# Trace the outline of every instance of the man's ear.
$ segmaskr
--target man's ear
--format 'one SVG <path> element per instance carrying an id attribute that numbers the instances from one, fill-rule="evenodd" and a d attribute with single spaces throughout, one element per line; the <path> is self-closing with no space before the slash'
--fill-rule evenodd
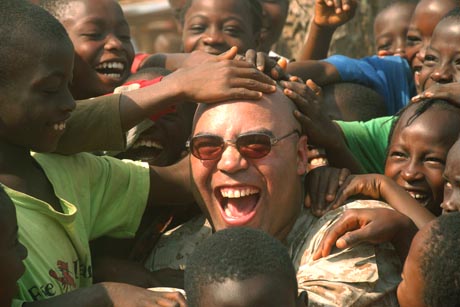
<path id="1" fill-rule="evenodd" d="M 308 295 L 309 294 L 305 291 L 302 291 L 299 295 L 296 300 L 296 307 L 307 307 L 309 302 Z"/>
<path id="2" fill-rule="evenodd" d="M 298 175 L 303 175 L 306 173 L 307 169 L 308 158 L 307 155 L 307 136 L 305 135 L 301 135 L 297 144 L 297 171 Z"/>

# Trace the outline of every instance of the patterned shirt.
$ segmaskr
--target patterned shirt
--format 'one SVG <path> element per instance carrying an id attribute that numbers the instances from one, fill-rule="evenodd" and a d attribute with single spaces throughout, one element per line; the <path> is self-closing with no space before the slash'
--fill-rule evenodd
<path id="1" fill-rule="evenodd" d="M 313 261 L 312 256 L 329 227 L 340 217 L 342 212 L 349 208 L 390 208 L 385 204 L 379 201 L 365 200 L 355 201 L 328 213 L 320 218 L 315 217 L 307 210 L 303 210 L 289 234 L 285 242 L 297 273 L 299 291 L 306 290 L 309 296 L 309 306 L 398 306 L 395 295 L 395 289 L 400 281 L 401 264 L 393 247 L 389 244 L 378 245 L 362 244 L 342 250 L 334 249 L 328 257 Z M 151 270 L 168 268 L 185 270 L 187 258 L 192 254 L 195 247 L 212 234 L 212 229 L 208 221 L 202 215 L 164 234 L 146 262 L 146 267 Z"/>

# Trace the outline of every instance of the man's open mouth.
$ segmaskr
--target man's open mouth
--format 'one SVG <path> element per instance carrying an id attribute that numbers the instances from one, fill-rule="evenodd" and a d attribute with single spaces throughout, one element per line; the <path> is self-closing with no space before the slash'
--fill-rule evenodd
<path id="1" fill-rule="evenodd" d="M 217 189 L 216 193 L 221 209 L 222 216 L 227 223 L 236 226 L 241 226 L 247 224 L 255 215 L 260 196 L 260 190 L 254 187 L 243 186 L 239 187 L 222 187 Z"/>

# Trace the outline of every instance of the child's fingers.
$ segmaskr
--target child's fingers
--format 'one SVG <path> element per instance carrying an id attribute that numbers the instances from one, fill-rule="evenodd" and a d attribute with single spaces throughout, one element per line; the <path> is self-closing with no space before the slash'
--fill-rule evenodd
<path id="1" fill-rule="evenodd" d="M 265 71 L 266 63 L 266 54 L 262 52 L 257 52 L 256 57 L 256 67 L 261 71 Z"/>
<path id="2" fill-rule="evenodd" d="M 217 56 L 217 60 L 229 60 L 234 59 L 238 52 L 238 48 L 235 46 L 233 46 L 233 47 Z"/>
<path id="3" fill-rule="evenodd" d="M 306 85 L 318 96 L 320 96 L 322 94 L 322 90 L 321 87 L 316 84 L 313 80 L 309 79 L 306 81 Z"/>
<path id="4" fill-rule="evenodd" d="M 347 243 L 346 241 L 339 244 L 337 244 L 342 236 L 349 231 L 360 227 L 359 223 L 357 219 L 351 215 L 343 214 L 329 229 L 324 236 L 319 245 L 317 249 L 313 255 L 313 261 L 329 255 L 333 247 L 337 245 L 337 247 L 346 245 Z"/>
<path id="5" fill-rule="evenodd" d="M 255 66 L 256 66 L 256 51 L 253 49 L 248 49 L 245 54 L 245 56 L 246 62 L 247 62 Z"/>

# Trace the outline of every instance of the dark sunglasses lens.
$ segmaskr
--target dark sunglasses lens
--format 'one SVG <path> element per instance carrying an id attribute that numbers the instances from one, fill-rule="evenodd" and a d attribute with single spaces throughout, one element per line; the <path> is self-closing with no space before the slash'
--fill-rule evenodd
<path id="1" fill-rule="evenodd" d="M 222 152 L 223 142 L 221 138 L 214 136 L 200 136 L 192 138 L 191 143 L 191 150 L 193 155 L 198 158 L 204 160 L 208 160 L 215 159 L 219 158 Z"/>
<path id="2" fill-rule="evenodd" d="M 237 140 L 237 146 L 239 151 L 243 156 L 247 158 L 251 158 L 255 159 L 264 157 L 270 152 L 271 148 L 270 138 L 268 135 L 260 134 L 252 134 L 240 136 Z"/>

